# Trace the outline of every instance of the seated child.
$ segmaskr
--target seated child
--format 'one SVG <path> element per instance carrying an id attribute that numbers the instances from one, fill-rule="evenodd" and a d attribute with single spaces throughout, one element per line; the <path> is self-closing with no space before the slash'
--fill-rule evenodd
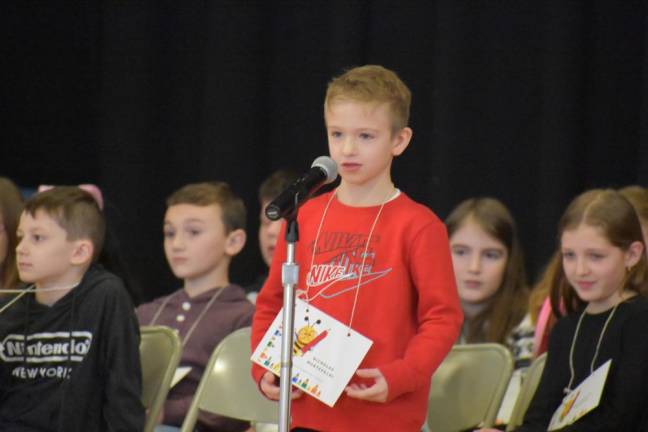
<path id="1" fill-rule="evenodd" d="M 165 325 L 178 330 L 183 348 L 180 366 L 191 367 L 189 374 L 171 389 L 164 407 L 163 423 L 168 426 L 181 426 L 210 356 L 214 349 L 223 338 L 235 330 L 250 325 L 254 307 L 246 298 L 243 289 L 229 282 L 229 266 L 232 258 L 241 251 L 246 241 L 245 226 L 245 208 L 241 199 L 236 197 L 228 185 L 222 182 L 189 184 L 173 193 L 167 200 L 167 209 L 164 221 L 164 249 L 168 263 L 175 276 L 183 280 L 183 287 L 171 294 L 142 305 L 136 310 L 141 325 Z M 246 423 L 201 411 L 198 421 L 198 430 L 203 431 L 241 431 L 247 428 Z"/>
<path id="2" fill-rule="evenodd" d="M 0 289 L 13 289 L 17 288 L 19 281 L 16 263 L 15 250 L 17 241 L 16 236 L 16 231 L 20 215 L 23 208 L 23 201 L 20 192 L 13 182 L 7 178 L 0 177 Z"/>
<path id="3" fill-rule="evenodd" d="M 645 405 L 648 398 L 648 339 L 644 336 L 648 323 L 648 301 L 644 296 L 648 287 L 647 273 L 648 269 L 640 223 L 630 203 L 615 190 L 591 190 L 580 195 L 571 202 L 561 219 L 558 227 L 560 260 L 557 267 L 549 267 L 551 284 L 550 295 L 553 311 L 563 315 L 554 326 L 549 337 L 548 355 L 542 377 L 519 432 L 538 432 L 548 430 L 553 413 L 560 408 L 560 417 L 566 417 L 581 393 L 573 390 L 610 359 L 608 375 L 600 380 L 598 388 L 603 392 L 598 405 L 559 430 L 566 432 L 585 431 L 641 431 Z M 588 400 L 585 395 L 579 400 Z"/>
<path id="4" fill-rule="evenodd" d="M 493 198 L 472 198 L 462 202 L 453 210 L 446 220 L 456 281 L 464 315 L 464 322 L 460 343 L 474 343 L 493 342 L 505 345 L 511 350 L 517 368 L 528 366 L 532 357 L 533 327 L 527 314 L 528 289 L 526 283 L 524 262 L 514 219 L 506 207 L 499 201 Z"/>
<path id="5" fill-rule="evenodd" d="M 272 221 L 266 216 L 265 212 L 266 206 L 297 178 L 296 174 L 290 171 L 283 170 L 279 170 L 270 175 L 261 185 L 259 189 L 260 216 L 259 235 L 259 247 L 265 265 L 269 268 L 271 264 L 277 240 L 281 226 L 281 221 Z M 259 292 L 267 277 L 267 270 L 253 283 L 245 288 L 248 298 L 254 303 Z"/>
<path id="6" fill-rule="evenodd" d="M 77 432 L 98 431 L 141 431 L 144 424 L 144 411 L 141 401 L 141 377 L 139 351 L 139 331 L 131 302 L 121 280 L 93 263 L 101 251 L 105 228 L 103 216 L 94 197 L 77 187 L 57 187 L 32 197 L 26 204 L 18 226 L 17 262 L 20 279 L 30 284 L 23 293 L 6 302 L 0 309 L 0 430 Z"/>
<path id="7" fill-rule="evenodd" d="M 552 310 L 549 294 L 552 281 L 550 279 L 552 276 L 561 265 L 561 257 L 559 253 L 555 253 L 550 259 L 546 269 L 533 289 L 530 298 L 529 305 L 532 321 L 535 326 L 534 357 L 547 351 L 549 334 L 555 323 L 559 314 L 554 314 Z M 640 222 L 644 240 L 644 244 L 648 244 L 648 189 L 636 185 L 622 188 L 619 191 L 630 203 L 634 208 Z"/>
<path id="8" fill-rule="evenodd" d="M 140 304 L 140 294 L 133 284 L 133 281 L 125 261 L 123 260 L 121 250 L 118 239 L 111 223 L 110 212 L 111 207 L 113 207 L 109 201 L 105 200 L 101 191 L 95 184 L 78 184 L 79 188 L 89 193 L 93 196 L 103 213 L 106 225 L 102 250 L 96 260 L 99 263 L 106 269 L 120 278 L 130 296 L 132 302 L 135 304 Z M 38 186 L 37 192 L 43 192 L 53 188 L 53 185 L 47 185 L 43 184 Z"/>

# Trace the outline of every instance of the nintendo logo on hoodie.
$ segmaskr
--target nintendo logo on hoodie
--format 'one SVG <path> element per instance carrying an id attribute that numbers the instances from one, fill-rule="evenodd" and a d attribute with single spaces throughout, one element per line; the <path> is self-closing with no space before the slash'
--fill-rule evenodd
<path id="1" fill-rule="evenodd" d="M 25 342 L 25 336 L 21 334 L 8 334 L 0 345 L 0 358 L 5 362 L 48 363 L 66 362 L 71 361 L 80 363 L 91 348 L 93 334 L 87 331 L 74 331 L 70 332 L 45 332 L 28 335 Z"/>

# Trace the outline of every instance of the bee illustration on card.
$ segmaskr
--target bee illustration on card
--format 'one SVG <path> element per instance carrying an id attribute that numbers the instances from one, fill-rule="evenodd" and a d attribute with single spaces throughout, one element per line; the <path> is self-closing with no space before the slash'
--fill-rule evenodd
<path id="1" fill-rule="evenodd" d="M 310 324 L 308 316 L 305 317 L 306 324 L 297 330 L 295 336 L 295 340 L 293 346 L 293 354 L 296 356 L 302 356 L 325 338 L 328 334 L 328 330 L 320 331 L 315 327 L 321 325 L 321 320 L 317 320 L 314 324 Z"/>

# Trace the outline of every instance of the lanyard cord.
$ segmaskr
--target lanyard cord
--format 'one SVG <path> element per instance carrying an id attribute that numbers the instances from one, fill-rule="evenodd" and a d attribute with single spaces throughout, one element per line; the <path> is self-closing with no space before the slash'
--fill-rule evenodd
<path id="1" fill-rule="evenodd" d="M 568 385 L 564 390 L 566 394 L 572 391 L 571 387 L 575 378 L 575 370 L 573 360 L 575 345 L 579 332 L 581 324 L 586 313 L 585 309 L 580 315 L 571 345 L 569 358 L 570 374 L 570 379 Z M 590 365 L 590 375 L 594 370 L 594 366 L 599 353 L 600 346 L 608 326 L 618 307 L 621 302 L 618 302 L 614 307 L 605 322 L 597 343 L 596 349 Z"/>
<path id="2" fill-rule="evenodd" d="M 309 273 L 312 272 L 316 250 L 318 244 L 319 238 L 323 224 L 329 208 L 332 201 L 336 196 L 336 192 L 331 194 L 331 195 L 325 207 L 316 233 L 315 242 L 314 241 L 309 269 Z M 310 297 L 310 284 L 308 280 L 309 276 L 307 275 L 306 285 L 305 300 L 308 303 L 315 299 L 323 293 L 326 289 L 339 280 L 341 280 L 349 277 L 350 275 L 346 274 L 342 274 L 334 279 L 326 285 L 312 297 Z"/>
<path id="3" fill-rule="evenodd" d="M 49 292 L 65 290 L 69 290 L 77 286 L 81 283 L 79 282 L 71 285 L 60 287 L 40 288 L 36 288 L 35 284 L 28 285 L 26 288 L 16 289 L 0 289 L 0 293 L 10 293 L 21 294 L 17 297 L 20 297 L 27 292 L 34 292 L 37 290 L 40 292 Z"/>
<path id="4" fill-rule="evenodd" d="M 65 290 L 70 290 L 81 284 L 78 282 L 72 285 L 63 287 L 39 288 L 32 284 L 22 289 L 0 289 L 0 293 L 15 293 L 19 294 L 12 299 L 0 309 L 0 315 L 17 301 L 26 294 L 30 293 L 43 292 L 49 292 Z"/>
<path id="5" fill-rule="evenodd" d="M 19 294 L 6 304 L 0 309 L 0 314 L 1 314 L 12 305 L 21 298 L 21 297 L 30 292 L 35 291 L 35 285 L 31 285 L 25 289 L 21 290 Z"/>
<path id="6" fill-rule="evenodd" d="M 209 301 L 202 310 L 192 325 L 187 332 L 182 342 L 182 347 L 184 348 L 188 342 L 193 332 L 206 313 L 213 303 L 220 295 L 225 288 L 226 287 L 221 287 L 218 291 L 214 293 Z M 149 325 L 155 325 L 156 322 L 163 310 L 172 298 L 179 294 L 180 290 L 175 293 L 167 297 L 164 301 L 160 306 L 153 317 Z"/>
<path id="7" fill-rule="evenodd" d="M 359 292 L 365 267 L 366 257 L 373 233 L 383 209 L 385 205 L 391 198 L 394 193 L 394 189 L 391 189 L 382 202 L 369 232 L 362 257 L 362 262 L 355 291 L 354 300 L 348 326 L 348 331 L 347 335 L 350 335 L 350 331 L 352 327 Z M 311 257 L 309 272 L 312 271 L 316 249 L 323 224 L 325 218 L 331 203 L 337 193 L 337 189 L 336 192 L 332 193 L 326 205 L 320 221 L 313 246 L 313 251 Z M 322 294 L 325 290 L 338 281 L 350 278 L 353 274 L 342 274 L 323 287 L 312 297 L 309 296 L 310 286 L 307 279 L 306 298 L 308 304 Z"/>

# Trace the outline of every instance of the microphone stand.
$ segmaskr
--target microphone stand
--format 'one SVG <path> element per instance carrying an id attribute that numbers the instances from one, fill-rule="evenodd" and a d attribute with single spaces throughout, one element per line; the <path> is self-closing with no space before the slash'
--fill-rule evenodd
<path id="1" fill-rule="evenodd" d="M 295 199 L 295 211 L 287 219 L 287 225 L 285 235 L 287 247 L 287 257 L 282 266 L 283 304 L 283 327 L 281 343 L 281 362 L 279 432 L 289 432 L 290 426 L 292 356 L 294 324 L 295 294 L 295 288 L 298 282 L 299 272 L 299 267 L 295 260 L 295 249 L 296 243 L 299 239 L 297 219 L 297 193 Z"/>

